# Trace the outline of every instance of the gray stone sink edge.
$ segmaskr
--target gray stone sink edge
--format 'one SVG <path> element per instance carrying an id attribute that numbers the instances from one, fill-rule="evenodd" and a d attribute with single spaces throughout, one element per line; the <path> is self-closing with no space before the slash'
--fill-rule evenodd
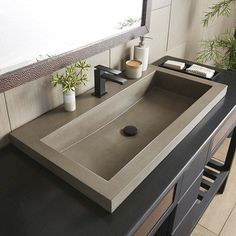
<path id="1" fill-rule="evenodd" d="M 76 183 L 65 175 L 61 173 L 58 174 L 68 182 L 109 211 L 113 212 L 124 200 L 152 171 L 183 139 L 196 125 L 225 95 L 227 88 L 225 85 L 220 84 L 210 81 L 201 81 L 201 83 L 205 83 L 210 85 L 213 87 L 195 103 L 191 106 L 150 143 L 112 178 L 108 181 L 102 178 L 86 168 L 64 158 L 65 157 L 39 140 L 47 135 L 43 136 L 30 140 L 21 136 L 19 131 L 14 134 L 14 132 L 12 133 L 13 141 L 28 152 L 34 156 L 37 161 L 46 166 L 53 171 L 56 172 L 55 168 L 50 166 L 47 161 L 43 160 L 45 158 L 68 173 L 79 181 Z M 157 68 L 158 71 L 175 75 L 180 76 L 180 73 L 161 68 Z M 188 75 L 183 75 L 187 78 L 199 82 L 199 78 Z M 128 87 L 113 96 L 120 96 L 120 93 L 130 87 Z M 154 72 L 152 71 L 150 75 L 146 75 L 143 79 L 147 76 L 152 76 Z M 191 118 L 190 124 L 188 114 L 191 114 Z M 198 113 L 201 109 L 201 114 Z M 170 133 L 172 135 L 165 135 Z"/>

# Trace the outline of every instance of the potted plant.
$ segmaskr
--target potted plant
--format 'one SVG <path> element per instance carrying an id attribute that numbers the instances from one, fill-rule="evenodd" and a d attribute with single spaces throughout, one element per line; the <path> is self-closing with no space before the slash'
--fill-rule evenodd
<path id="1" fill-rule="evenodd" d="M 198 55 L 197 60 L 202 63 L 209 61 L 213 61 L 216 66 L 222 68 L 229 70 L 233 70 L 236 71 L 236 29 L 232 30 L 226 30 L 226 33 L 220 36 L 216 36 L 215 38 L 203 41 L 202 42 L 202 51 Z M 211 6 L 209 12 L 206 12 L 203 21 L 203 26 L 208 26 L 210 20 L 222 15 L 229 16 L 232 11 L 233 3 L 236 3 L 236 0 L 222 0 L 217 3 Z"/>
<path id="2" fill-rule="evenodd" d="M 71 65 L 65 68 L 65 72 L 62 74 L 58 74 L 58 73 L 51 78 L 51 82 L 54 86 L 61 85 L 62 85 L 64 103 L 64 107 L 66 111 L 72 111 L 76 110 L 75 89 L 78 85 L 82 84 L 85 85 L 88 80 L 88 71 L 90 67 L 90 65 L 85 61 L 78 61 L 80 62 Z"/>

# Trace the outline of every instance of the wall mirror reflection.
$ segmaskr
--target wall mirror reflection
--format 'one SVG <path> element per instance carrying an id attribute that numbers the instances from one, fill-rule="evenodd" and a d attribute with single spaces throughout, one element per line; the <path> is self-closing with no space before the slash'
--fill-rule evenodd
<path id="1" fill-rule="evenodd" d="M 76 49 L 82 49 L 100 41 L 120 34 L 131 30 L 141 26 L 143 10 L 143 0 L 128 0 L 111 1 L 107 0 L 93 1 L 89 0 L 85 1 L 69 0 L 53 0 L 49 1 L 43 0 L 10 0 L 8 1 L 0 0 L 0 20 L 1 24 L 0 31 L 0 75 L 51 57 L 54 57 Z"/>

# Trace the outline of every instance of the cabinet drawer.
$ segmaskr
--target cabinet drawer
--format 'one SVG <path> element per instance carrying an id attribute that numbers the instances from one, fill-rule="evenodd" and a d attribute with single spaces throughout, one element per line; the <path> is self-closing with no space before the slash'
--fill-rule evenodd
<path id="1" fill-rule="evenodd" d="M 180 197 L 184 196 L 183 195 L 191 185 L 194 181 L 197 178 L 204 168 L 206 161 L 209 148 L 209 143 L 208 143 L 198 152 L 197 152 L 193 160 L 189 165 L 189 166 L 185 172 L 184 171 L 182 186 L 181 185 L 181 190 Z"/>
<path id="2" fill-rule="evenodd" d="M 234 109 L 228 116 L 228 118 L 227 118 L 216 132 L 216 133 L 212 139 L 210 150 L 210 155 L 208 156 L 212 156 L 221 144 L 223 140 L 227 137 L 232 130 L 236 124 L 236 110 Z"/>
<path id="3" fill-rule="evenodd" d="M 174 220 L 173 227 L 175 230 L 176 228 L 194 204 L 196 202 L 199 191 L 200 185 L 201 184 L 203 171 L 200 174 L 187 191 L 180 200 L 177 206 Z"/>
<path id="4" fill-rule="evenodd" d="M 149 233 L 156 224 L 164 214 L 174 201 L 175 197 L 175 187 L 173 187 L 162 199 L 157 205 L 152 212 L 147 218 L 144 222 L 134 234 L 134 236 L 145 236 L 149 234 Z"/>
<path id="5" fill-rule="evenodd" d="M 197 223 L 196 218 L 196 213 L 198 209 L 198 200 L 196 200 L 192 207 L 184 218 L 181 223 L 176 229 L 176 230 L 172 232 L 171 236 L 190 236 L 191 233 L 193 229 Z"/>

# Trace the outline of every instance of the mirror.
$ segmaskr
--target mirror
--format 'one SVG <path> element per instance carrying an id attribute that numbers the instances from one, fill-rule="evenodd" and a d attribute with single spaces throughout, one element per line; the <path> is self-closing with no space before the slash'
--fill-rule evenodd
<path id="1" fill-rule="evenodd" d="M 1 24 L 0 31 L 0 89 L 3 81 L 7 79 L 14 79 L 16 86 L 26 81 L 34 79 L 51 73 L 68 65 L 77 61 L 88 57 L 148 32 L 149 18 L 150 5 L 149 0 L 121 0 L 117 1 L 103 0 L 98 1 L 56 0 L 47 1 L 45 0 L 10 0 L 8 1 L 0 0 L 1 5 L 0 12 L 0 20 Z"/>

